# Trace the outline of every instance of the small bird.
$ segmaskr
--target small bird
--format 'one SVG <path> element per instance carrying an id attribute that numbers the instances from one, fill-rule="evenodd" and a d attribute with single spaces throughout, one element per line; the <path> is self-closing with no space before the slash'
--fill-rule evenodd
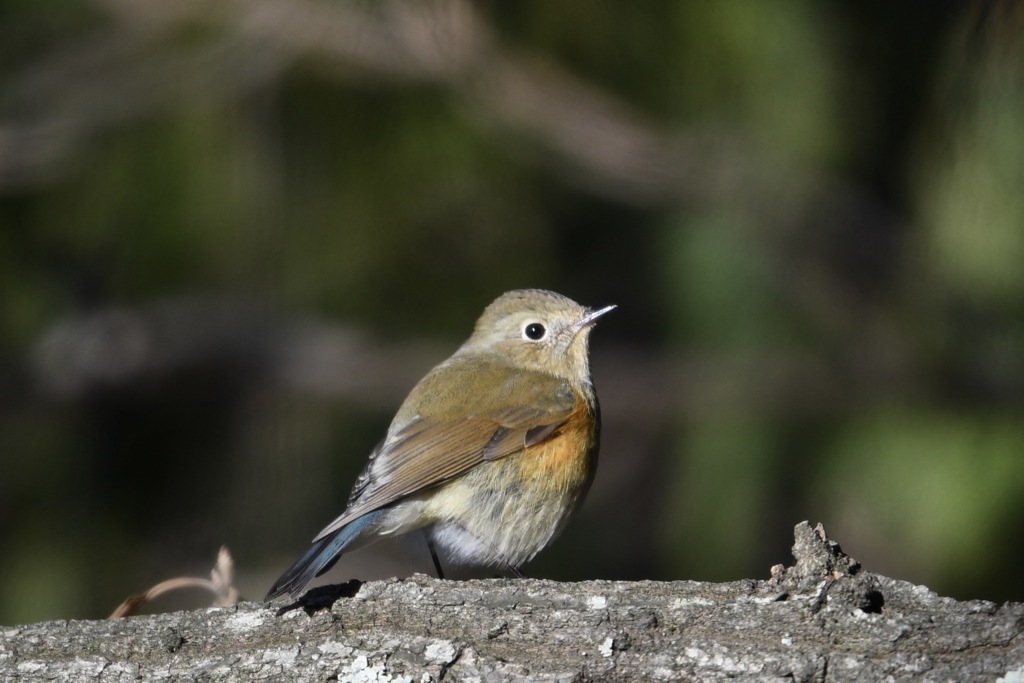
<path id="1" fill-rule="evenodd" d="M 586 494 L 595 474 L 599 449 L 600 411 L 589 368 L 588 340 L 593 324 L 616 306 L 590 310 L 559 294 L 537 288 L 505 292 L 484 310 L 469 338 L 452 356 L 431 370 L 410 392 L 353 487 L 345 511 L 318 534 L 309 550 L 274 583 L 265 599 L 270 600 L 287 593 L 295 598 L 309 581 L 327 571 L 343 553 L 379 540 L 422 529 L 439 577 L 443 577 L 436 549 L 442 549 L 448 559 L 460 563 L 495 566 L 516 573 L 558 534 Z"/>

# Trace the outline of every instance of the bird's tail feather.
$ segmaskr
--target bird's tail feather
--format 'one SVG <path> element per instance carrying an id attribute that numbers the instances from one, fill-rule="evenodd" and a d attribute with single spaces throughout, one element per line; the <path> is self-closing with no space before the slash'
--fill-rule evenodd
<path id="1" fill-rule="evenodd" d="M 335 563 L 345 549 L 357 539 L 383 515 L 386 510 L 376 510 L 359 517 L 335 532 L 315 542 L 300 559 L 293 564 L 272 586 L 265 597 L 265 601 L 269 601 L 286 593 L 297 596 L 309 581 L 329 570 Z"/>

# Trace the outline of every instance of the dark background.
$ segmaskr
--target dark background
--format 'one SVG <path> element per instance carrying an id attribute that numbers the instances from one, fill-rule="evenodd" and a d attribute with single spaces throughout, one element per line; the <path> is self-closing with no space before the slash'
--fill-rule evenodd
<path id="1" fill-rule="evenodd" d="M 343 507 L 353 478 L 409 388 L 466 337 L 482 307 L 508 288 L 546 286 L 592 306 L 619 304 L 593 334 L 593 369 L 606 416 L 600 470 L 591 496 L 563 537 L 524 570 L 533 577 L 718 580 L 767 577 L 770 565 L 787 561 L 793 524 L 818 521 L 867 567 L 961 598 L 1024 599 L 1020 576 L 1024 496 L 1024 10 L 1015 2 L 612 2 L 296 1 L 22 0 L 0 8 L 0 623 L 107 615 L 124 597 L 177 574 L 207 575 L 221 543 L 231 547 L 242 594 L 256 599 Z M 407 553 L 387 545 L 352 554 L 327 579 L 398 575 L 431 567 L 414 544 Z"/>

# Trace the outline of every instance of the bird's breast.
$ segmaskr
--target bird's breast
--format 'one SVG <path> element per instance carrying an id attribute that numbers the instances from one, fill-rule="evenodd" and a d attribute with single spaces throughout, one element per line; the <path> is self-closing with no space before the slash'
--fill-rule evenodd
<path id="1" fill-rule="evenodd" d="M 595 464 L 598 426 L 594 414 L 585 401 L 578 400 L 574 408 L 562 425 L 545 441 L 527 448 L 514 459 L 523 479 L 542 482 L 541 486 L 561 489 L 569 493 L 581 485 L 589 483 Z"/>
<path id="2" fill-rule="evenodd" d="M 529 560 L 556 536 L 587 493 L 595 471 L 599 428 L 595 411 L 582 399 L 559 427 L 545 440 L 501 459 L 483 463 L 428 495 L 425 500 L 429 517 L 435 521 L 433 539 L 455 559 L 476 564 L 508 565 L 516 567 Z"/>

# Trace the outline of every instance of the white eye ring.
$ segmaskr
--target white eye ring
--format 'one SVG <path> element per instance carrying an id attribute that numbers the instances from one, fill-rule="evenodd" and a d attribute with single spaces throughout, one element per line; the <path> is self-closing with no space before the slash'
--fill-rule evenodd
<path id="1" fill-rule="evenodd" d="M 523 329 L 523 338 L 530 341 L 539 341 L 545 338 L 547 334 L 547 330 L 543 324 L 538 322 L 529 322 Z"/>

